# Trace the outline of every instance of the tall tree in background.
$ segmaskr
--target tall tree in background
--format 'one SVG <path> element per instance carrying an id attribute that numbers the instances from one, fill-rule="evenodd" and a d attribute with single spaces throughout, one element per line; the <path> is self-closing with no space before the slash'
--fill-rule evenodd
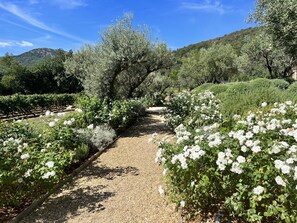
<path id="1" fill-rule="evenodd" d="M 262 77 L 267 77 L 271 79 L 276 78 L 285 78 L 287 74 L 287 70 L 290 65 L 290 57 L 284 52 L 283 48 L 277 47 L 273 44 L 271 37 L 264 32 L 261 32 L 255 36 L 247 39 L 241 50 L 241 54 L 238 58 L 237 62 L 239 71 L 242 74 L 247 75 L 248 73 L 249 78 Z"/>
<path id="2" fill-rule="evenodd" d="M 128 98 L 132 96 L 134 91 L 146 78 L 150 73 L 171 67 L 173 61 L 171 53 L 167 48 L 165 44 L 159 43 L 152 43 L 150 39 L 148 29 L 139 27 L 135 30 L 132 23 L 134 17 L 130 14 L 125 14 L 121 20 L 117 20 L 116 24 L 108 27 L 101 37 L 101 41 L 95 46 L 86 45 L 80 51 L 73 55 L 73 59 L 68 60 L 65 64 L 68 72 L 79 76 L 82 81 L 87 94 L 93 96 L 95 95 L 112 99 L 119 98 Z"/>
<path id="3" fill-rule="evenodd" d="M 211 46 L 207 49 L 202 49 L 198 51 L 192 51 L 187 58 L 184 59 L 182 66 L 180 70 L 179 79 L 184 87 L 193 88 L 203 83 L 209 82 L 212 83 L 219 83 L 227 81 L 233 76 L 237 74 L 236 60 L 237 56 L 233 47 L 229 44 L 224 45 L 219 44 Z"/>
<path id="4" fill-rule="evenodd" d="M 265 26 L 267 31 L 271 36 L 274 43 L 278 46 L 283 47 L 287 55 L 291 56 L 291 62 L 292 66 L 296 66 L 297 60 L 297 4 L 296 0 L 256 0 L 256 7 L 255 12 L 251 15 L 250 20 L 258 23 Z"/>
<path id="5" fill-rule="evenodd" d="M 0 59 L 0 93 L 6 95 L 16 93 L 28 93 L 28 92 L 25 86 L 26 81 L 30 79 L 30 74 L 27 68 L 19 63 L 11 56 L 7 54 L 8 55 L 6 55 Z"/>

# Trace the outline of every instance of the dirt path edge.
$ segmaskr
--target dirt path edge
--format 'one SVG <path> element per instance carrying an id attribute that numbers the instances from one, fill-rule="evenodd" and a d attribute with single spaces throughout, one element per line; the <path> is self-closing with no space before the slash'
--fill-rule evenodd
<path id="1" fill-rule="evenodd" d="M 30 214 L 42 204 L 46 199 L 65 185 L 71 182 L 74 178 L 76 176 L 82 171 L 86 168 L 95 160 L 99 157 L 109 148 L 120 138 L 122 134 L 120 134 L 110 143 L 96 153 L 88 159 L 81 165 L 70 174 L 68 175 L 59 183 L 52 189 L 45 194 L 33 201 L 31 205 L 26 208 L 20 213 L 16 216 L 9 222 L 13 223 L 17 223 Z"/>

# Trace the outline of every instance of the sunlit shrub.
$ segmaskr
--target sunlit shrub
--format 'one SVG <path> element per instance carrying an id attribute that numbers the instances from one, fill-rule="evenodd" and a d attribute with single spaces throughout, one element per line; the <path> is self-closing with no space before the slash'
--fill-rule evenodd
<path id="1" fill-rule="evenodd" d="M 229 120 L 219 118 L 210 120 L 206 118 L 204 123 L 188 122 L 197 118 L 197 114 L 191 113 L 175 128 L 176 138 L 170 142 L 165 139 L 159 143 L 159 148 L 156 159 L 163 165 L 168 184 L 169 193 L 178 206 L 184 207 L 187 213 L 193 216 L 203 213 L 218 213 L 223 214 L 226 221 L 235 217 L 238 221 L 259 222 L 297 222 L 297 208 L 296 184 L 297 180 L 297 121 L 297 105 L 289 101 L 282 103 L 271 103 L 263 102 L 252 112 L 248 112 L 243 115 L 236 115 Z M 212 114 L 219 114 L 219 107 L 209 106 L 204 110 Z M 204 101 L 197 100 L 192 106 L 203 107 Z M 205 94 L 199 95 L 205 99 Z"/>

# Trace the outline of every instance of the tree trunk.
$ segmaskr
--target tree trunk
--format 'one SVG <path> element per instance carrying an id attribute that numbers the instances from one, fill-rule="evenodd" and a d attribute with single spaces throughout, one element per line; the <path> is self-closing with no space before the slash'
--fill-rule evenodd
<path id="1" fill-rule="evenodd" d="M 297 58 L 292 58 L 292 77 L 291 75 L 292 79 L 297 80 Z"/>
<path id="2" fill-rule="evenodd" d="M 266 64 L 265 66 L 266 66 L 269 72 L 270 79 L 273 79 L 274 78 L 273 74 L 272 65 L 272 60 L 270 63 L 268 57 L 266 56 L 264 56 Z"/>

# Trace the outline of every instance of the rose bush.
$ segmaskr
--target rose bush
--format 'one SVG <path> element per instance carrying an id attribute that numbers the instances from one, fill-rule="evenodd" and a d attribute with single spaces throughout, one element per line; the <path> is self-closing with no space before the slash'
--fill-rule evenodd
<path id="1" fill-rule="evenodd" d="M 188 115 L 180 119 L 180 123 L 175 129 L 175 140 L 170 142 L 166 139 L 160 142 L 156 160 L 163 165 L 168 185 L 168 190 L 177 205 L 184 207 L 185 212 L 192 216 L 220 213 L 230 220 L 235 218 L 241 221 L 254 222 L 297 222 L 297 121 L 297 105 L 289 101 L 282 103 L 268 104 L 264 101 L 259 108 L 242 115 L 236 115 L 230 119 L 223 119 L 220 113 L 220 103 L 211 92 L 207 92 L 194 95 L 193 93 L 189 99 L 190 108 L 185 106 L 185 111 Z M 175 114 L 184 113 L 182 109 Z"/>
<path id="2" fill-rule="evenodd" d="M 57 114 L 47 111 L 45 115 L 34 122 L 29 120 L 10 122 L 0 122 L 0 207 L 6 206 L 15 207 L 20 205 L 39 196 L 55 185 L 68 173 L 72 166 L 80 162 L 94 152 L 111 142 L 115 136 L 115 130 L 123 129 L 134 122 L 139 116 L 144 114 L 145 109 L 140 102 L 135 100 L 117 101 L 109 104 L 106 100 L 102 100 L 95 98 L 81 97 L 79 101 L 77 110 L 70 114 L 59 113 Z"/>

